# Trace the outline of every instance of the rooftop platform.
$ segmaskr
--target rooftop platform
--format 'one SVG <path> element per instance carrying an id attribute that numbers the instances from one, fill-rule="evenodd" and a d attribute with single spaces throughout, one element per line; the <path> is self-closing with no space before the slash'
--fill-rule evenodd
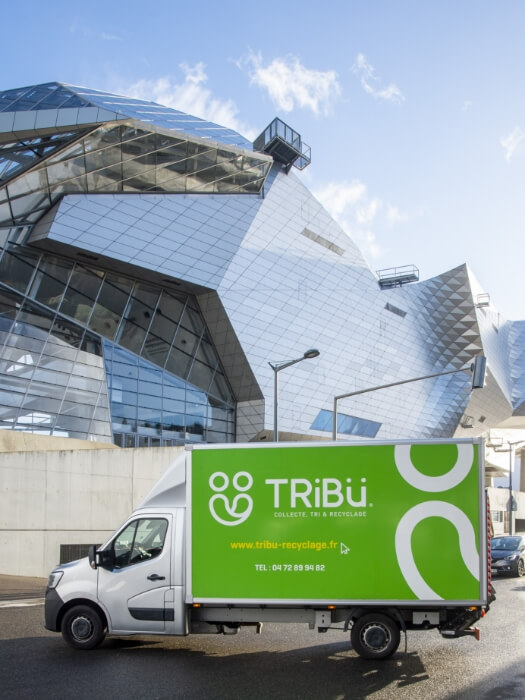
<path id="1" fill-rule="evenodd" d="M 376 271 L 378 278 L 378 282 L 381 289 L 386 289 L 401 286 L 410 283 L 419 281 L 419 269 L 413 265 L 404 266 L 384 269 Z"/>
<path id="2" fill-rule="evenodd" d="M 253 144 L 254 150 L 266 153 L 273 156 L 274 160 L 284 165 L 287 170 L 292 166 L 302 170 L 310 164 L 311 160 L 311 150 L 309 146 L 302 142 L 301 136 L 279 118 L 275 118 L 255 140 Z"/>

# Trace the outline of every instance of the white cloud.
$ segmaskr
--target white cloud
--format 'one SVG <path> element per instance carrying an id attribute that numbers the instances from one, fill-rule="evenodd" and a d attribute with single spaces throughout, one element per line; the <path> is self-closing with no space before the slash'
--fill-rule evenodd
<path id="1" fill-rule="evenodd" d="M 249 139 L 254 139 L 257 135 L 257 131 L 243 122 L 238 116 L 239 110 L 233 100 L 214 97 L 210 89 L 206 87 L 207 77 L 204 63 L 200 62 L 192 66 L 185 63 L 179 64 L 183 74 L 183 80 L 177 82 L 175 78 L 166 76 L 151 80 L 147 79 L 141 79 L 130 85 L 121 89 L 128 96 L 155 102 L 174 109 L 191 114 L 237 131 Z"/>
<path id="2" fill-rule="evenodd" d="M 100 39 L 107 41 L 122 41 L 121 37 L 117 35 L 104 32 L 103 31 L 100 35 Z"/>
<path id="3" fill-rule="evenodd" d="M 500 144 L 503 148 L 505 152 L 505 159 L 510 163 L 511 158 L 524 150 L 523 148 L 525 144 L 525 132 L 517 125 L 509 134 L 500 138 Z"/>
<path id="4" fill-rule="evenodd" d="M 407 221 L 409 217 L 395 206 L 390 203 L 386 204 L 381 198 L 370 194 L 365 183 L 357 179 L 349 181 L 335 182 L 329 183 L 314 190 L 314 195 L 358 246 L 366 257 L 377 259 L 386 252 L 378 242 L 374 229 L 383 231 L 393 225 Z"/>
<path id="5" fill-rule="evenodd" d="M 463 112 L 469 111 L 472 107 L 473 106 L 473 102 L 469 100 L 465 100 L 462 105 L 461 110 Z"/>
<path id="6" fill-rule="evenodd" d="M 104 31 L 99 31 L 86 24 L 78 18 L 73 18 L 70 24 L 69 29 L 70 33 L 75 34 L 79 34 L 88 38 L 94 38 L 106 41 L 122 41 L 122 37 L 112 33 Z"/>
<path id="7" fill-rule="evenodd" d="M 340 97 L 341 89 L 336 72 L 311 70 L 302 65 L 297 57 L 291 56 L 276 58 L 266 66 L 263 65 L 262 55 L 252 53 L 238 63 L 239 67 L 246 68 L 250 77 L 251 83 L 263 88 L 267 91 L 274 105 L 282 111 L 289 112 L 296 108 L 310 109 L 316 115 L 329 113 L 332 103 Z"/>
<path id="8" fill-rule="evenodd" d="M 349 182 L 330 183 L 314 191 L 314 194 L 333 217 L 360 248 L 366 257 L 377 258 L 383 251 L 370 227 L 377 219 L 383 208 L 383 201 L 377 197 L 370 197 L 367 186 L 359 180 L 355 179 Z"/>
<path id="9" fill-rule="evenodd" d="M 374 67 L 368 62 L 365 55 L 361 53 L 357 57 L 352 69 L 355 74 L 360 78 L 361 85 L 366 92 L 376 98 L 392 102 L 401 102 L 405 100 L 403 93 L 394 82 L 384 88 L 380 87 L 380 79 L 376 76 Z"/>
<path id="10" fill-rule="evenodd" d="M 387 221 L 390 225 L 394 225 L 400 223 L 406 222 L 408 219 L 408 215 L 400 211 L 398 207 L 397 207 L 388 203 L 386 211 L 386 217 Z"/>
<path id="11" fill-rule="evenodd" d="M 356 217 L 357 223 L 362 224 L 367 224 L 372 222 L 376 217 L 378 213 L 382 206 L 382 201 L 376 198 L 365 202 L 360 206 L 356 207 Z"/>

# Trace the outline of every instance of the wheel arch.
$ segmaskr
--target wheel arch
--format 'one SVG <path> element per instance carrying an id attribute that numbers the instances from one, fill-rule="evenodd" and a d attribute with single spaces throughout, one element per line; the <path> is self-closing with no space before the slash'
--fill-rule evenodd
<path id="1" fill-rule="evenodd" d="M 83 605 L 91 607 L 99 613 L 106 629 L 108 626 L 108 619 L 104 610 L 97 603 L 90 599 L 82 598 L 77 598 L 66 602 L 62 607 L 57 617 L 57 629 L 62 630 L 62 622 L 65 615 L 70 609 L 78 605 Z"/>

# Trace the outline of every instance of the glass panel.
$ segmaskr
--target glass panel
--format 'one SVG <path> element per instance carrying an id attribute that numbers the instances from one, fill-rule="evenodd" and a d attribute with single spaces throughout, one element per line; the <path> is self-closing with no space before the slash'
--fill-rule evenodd
<path id="1" fill-rule="evenodd" d="M 79 348 L 81 344 L 84 331 L 82 328 L 64 319 L 57 317 L 51 330 L 51 335 L 64 343 L 75 348 Z M 46 351 L 49 352 L 49 351 L 46 347 Z M 48 341 L 48 346 L 50 342 Z"/>
<path id="2" fill-rule="evenodd" d="M 213 375 L 213 369 L 196 360 L 193 363 L 188 380 L 191 383 L 205 390 L 207 390 L 210 385 Z"/>
<path id="3" fill-rule="evenodd" d="M 171 351 L 166 364 L 166 370 L 180 377 L 185 378 L 189 370 L 192 360 L 192 358 L 184 353 L 174 348 Z"/>
<path id="4" fill-rule="evenodd" d="M 102 357 L 102 345 L 100 339 L 90 333 L 86 332 L 81 345 L 81 350 L 98 357 Z M 96 361 L 95 364 L 97 367 L 101 367 L 100 361 Z M 83 359 L 84 362 L 88 361 L 85 356 Z M 93 365 L 93 362 L 89 363 Z"/>
<path id="5" fill-rule="evenodd" d="M 46 158 L 46 166 L 48 170 L 48 178 L 49 176 L 49 164 L 52 164 L 62 162 L 82 156 L 82 159 L 78 160 L 79 168 L 82 163 L 82 171 L 85 170 L 83 158 L 84 152 L 84 146 L 85 140 L 82 139 L 63 150 L 58 154 Z"/>
<path id="6" fill-rule="evenodd" d="M 0 225 L 10 225 L 14 223 L 11 215 L 11 210 L 9 204 L 6 202 L 0 202 Z"/>
<path id="7" fill-rule="evenodd" d="M 0 262 L 0 280 L 4 283 L 24 293 L 32 276 L 40 256 L 27 250 L 14 249 L 5 251 Z"/>
<path id="8" fill-rule="evenodd" d="M 139 369 L 139 379 L 146 383 L 152 383 L 158 385 L 162 384 L 162 371 L 152 366 L 149 366 L 141 362 Z"/>
<path id="9" fill-rule="evenodd" d="M 162 408 L 163 403 L 161 395 L 148 395 L 143 393 L 139 393 L 138 398 L 138 406 L 146 408 L 157 409 L 158 416 L 160 411 Z"/>
<path id="10" fill-rule="evenodd" d="M 46 178 L 46 174 L 45 169 L 36 169 L 13 181 L 7 186 L 7 191 L 11 200 L 31 193 L 47 192 L 47 186 L 48 182 Z"/>
<path id="11" fill-rule="evenodd" d="M 187 425 L 186 426 L 186 432 L 195 435 L 204 435 L 205 429 L 204 423 L 205 423 L 204 419 L 199 416 L 188 415 L 186 418 Z"/>
<path id="12" fill-rule="evenodd" d="M 121 163 L 122 155 L 121 148 L 118 146 L 107 146 L 103 148 L 86 152 L 85 159 L 85 165 L 87 173 L 89 174 L 93 172 L 106 169 L 110 166 L 117 166 L 114 171 L 119 173 L 119 180 L 122 179 Z"/>
<path id="13" fill-rule="evenodd" d="M 234 400 L 228 384 L 224 376 L 220 373 L 216 372 L 210 385 L 208 389 L 209 393 L 219 398 L 228 403 L 233 403 Z"/>
<path id="14" fill-rule="evenodd" d="M 37 307 L 25 302 L 17 318 L 17 331 L 26 336 L 38 338 L 46 339 L 53 322 L 54 314 L 49 313 Z"/>
<path id="15" fill-rule="evenodd" d="M 185 433 L 185 417 L 183 413 L 168 413 L 164 412 L 163 417 L 163 422 L 164 430 L 177 433 Z"/>
<path id="16" fill-rule="evenodd" d="M 163 367 L 170 349 L 170 344 L 163 341 L 153 334 L 149 333 L 145 341 L 141 354 L 148 360 L 162 367 Z"/>
<path id="17" fill-rule="evenodd" d="M 47 192 L 38 192 L 30 194 L 11 200 L 11 207 L 13 219 L 22 221 L 24 220 L 33 222 L 40 217 L 39 212 L 47 210 L 51 206 L 51 201 Z"/>
<path id="18" fill-rule="evenodd" d="M 192 331 L 199 336 L 201 335 L 205 328 L 204 323 L 199 313 L 195 312 L 193 309 L 188 306 L 185 310 L 184 316 L 181 320 L 181 325 L 188 329 Z"/>
<path id="19" fill-rule="evenodd" d="M 159 307 L 164 315 L 174 322 L 178 323 L 182 314 L 185 304 L 191 297 L 180 295 L 176 295 L 163 290 L 161 298 L 159 302 Z"/>
<path id="20" fill-rule="evenodd" d="M 40 264 L 39 269 L 31 286 L 29 296 L 54 309 L 58 307 L 71 270 L 71 266 L 55 258 L 46 257 Z"/>
<path id="21" fill-rule="evenodd" d="M 218 362 L 218 359 L 213 348 L 211 344 L 207 342 L 202 338 L 195 356 L 196 359 L 214 368 L 215 368 Z"/>
<path id="22" fill-rule="evenodd" d="M 102 273 L 97 273 L 77 264 L 73 272 L 60 307 L 61 312 L 78 320 L 84 324 L 88 322 L 96 298 L 102 282 Z"/>
<path id="23" fill-rule="evenodd" d="M 123 155 L 123 163 L 124 173 L 126 173 L 126 169 L 131 163 L 136 162 L 146 166 L 154 166 L 156 163 L 156 133 L 145 133 L 144 135 L 130 141 L 124 141 L 121 147 L 121 151 Z"/>
<path id="24" fill-rule="evenodd" d="M 184 413 L 186 408 L 185 402 L 182 400 L 167 399 L 164 393 L 162 405 L 164 410 L 173 413 Z"/>
<path id="25" fill-rule="evenodd" d="M 120 418 L 136 419 L 137 413 L 137 409 L 136 405 L 126 404 L 119 402 L 112 401 L 111 406 L 111 411 L 113 416 L 122 417 Z"/>
<path id="26" fill-rule="evenodd" d="M 0 293 L 0 331 L 6 332 L 11 329 L 14 320 L 22 298 L 15 294 L 1 288 Z"/>
<path id="27" fill-rule="evenodd" d="M 197 336 L 188 331 L 181 326 L 180 325 L 173 343 L 173 348 L 183 352 L 186 354 L 193 355 L 196 349 L 199 340 Z M 179 376 L 185 376 L 184 374 Z"/>
<path id="28" fill-rule="evenodd" d="M 374 438 L 382 425 L 377 422 L 349 415 L 338 413 L 338 419 L 337 432 L 345 434 L 355 435 Z M 323 431 L 331 431 L 333 422 L 333 411 L 322 409 L 312 424 L 312 429 Z"/>
<path id="29" fill-rule="evenodd" d="M 158 165 L 163 167 L 172 172 L 179 173 L 185 172 L 186 165 L 184 164 L 182 168 L 177 168 L 176 164 L 186 159 L 188 154 L 188 141 L 178 141 L 164 137 L 169 145 L 158 151 L 157 156 L 157 161 Z"/>
<path id="30" fill-rule="evenodd" d="M 102 286 L 89 323 L 89 327 L 95 331 L 108 338 L 113 339 L 117 330 L 118 325 L 122 316 L 133 284 L 128 280 L 115 275 L 108 274 Z"/>
<path id="31" fill-rule="evenodd" d="M 66 157 L 63 153 L 61 161 L 51 165 L 46 165 L 46 171 L 50 188 L 54 193 L 62 183 L 68 183 L 67 191 L 72 192 L 77 191 L 86 192 L 87 188 L 85 172 L 85 163 L 81 148 L 78 144 L 74 150 Z"/>
<path id="32" fill-rule="evenodd" d="M 116 165 L 99 171 L 96 171 L 87 175 L 87 192 L 118 192 L 122 191 L 122 178 L 120 165 Z"/>
<path id="33" fill-rule="evenodd" d="M 150 287 L 143 285 L 136 285 L 132 296 L 129 301 L 125 314 L 125 319 L 122 324 L 120 330 L 116 339 L 118 343 L 138 354 L 139 354 L 143 344 L 145 336 L 153 316 L 153 310 L 155 306 L 159 295 L 159 291 Z"/>

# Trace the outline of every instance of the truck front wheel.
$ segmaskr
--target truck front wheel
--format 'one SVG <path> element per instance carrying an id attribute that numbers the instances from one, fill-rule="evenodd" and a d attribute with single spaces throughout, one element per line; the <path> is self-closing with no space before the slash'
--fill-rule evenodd
<path id="1" fill-rule="evenodd" d="M 71 646 L 77 649 L 88 650 L 95 648 L 102 642 L 105 636 L 105 625 L 101 616 L 94 607 L 86 605 L 77 605 L 68 610 L 64 615 L 61 626 L 61 632 L 64 640 Z"/>
<path id="2" fill-rule="evenodd" d="M 400 640 L 400 630 L 398 624 L 388 616 L 378 613 L 371 613 L 362 616 L 356 620 L 352 627 L 351 634 L 351 639 L 352 647 L 361 657 L 371 659 L 384 659 L 389 657 L 397 650 Z"/>

